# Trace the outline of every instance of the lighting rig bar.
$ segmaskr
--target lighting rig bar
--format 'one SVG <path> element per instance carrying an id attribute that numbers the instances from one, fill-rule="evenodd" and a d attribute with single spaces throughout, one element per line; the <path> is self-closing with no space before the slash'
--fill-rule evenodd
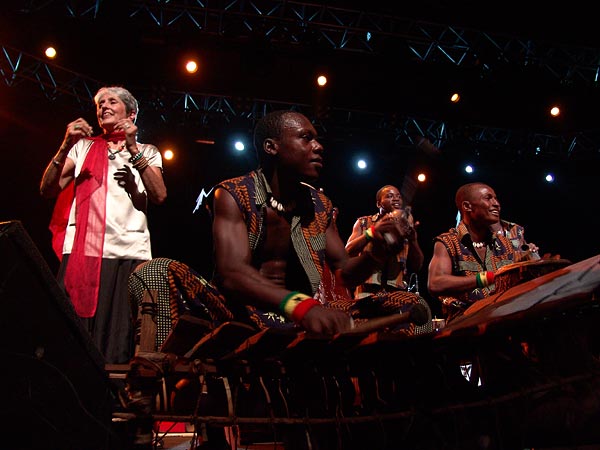
<path id="1" fill-rule="evenodd" d="M 600 72 L 600 49 L 556 44 L 467 28 L 410 19 L 387 14 L 287 0 L 132 0 L 127 4 L 129 18 L 163 30 L 191 28 L 206 34 L 230 38 L 245 39 L 251 36 L 261 35 L 275 42 L 292 44 L 321 43 L 333 49 L 357 52 L 380 53 L 387 51 L 408 52 L 415 60 L 448 63 L 458 66 L 479 66 L 484 74 L 499 64 L 517 64 L 523 66 L 539 66 L 563 83 L 577 82 L 596 85 Z M 103 0 L 38 0 L 24 0 L 21 12 L 38 12 L 42 9 L 64 4 L 64 13 L 71 17 L 95 19 L 101 11 Z"/>
<path id="2" fill-rule="evenodd" d="M 285 108 L 294 109 L 316 118 L 316 123 L 325 131 L 329 128 L 360 131 L 371 130 L 384 131 L 390 134 L 398 145 L 410 146 L 419 144 L 424 136 L 439 150 L 446 142 L 462 130 L 451 130 L 445 122 L 408 116 L 383 114 L 379 112 L 331 108 L 322 116 L 315 114 L 310 105 L 273 100 L 253 99 L 239 99 L 229 96 L 192 92 L 157 92 L 139 87 L 136 92 L 142 110 L 158 116 L 159 120 L 166 124 L 175 123 L 182 125 L 204 125 L 218 123 L 226 125 L 240 119 L 248 120 L 251 125 L 268 111 Z M 0 45 L 0 75 L 8 87 L 16 87 L 24 83 L 35 83 L 50 101 L 71 101 L 78 110 L 87 111 L 95 93 L 104 83 L 42 60 L 32 55 L 6 45 Z M 576 146 L 594 147 L 597 140 L 580 132 L 576 137 L 555 136 L 528 132 L 525 141 L 527 146 L 541 147 L 547 155 L 549 150 L 553 156 L 568 157 L 573 153 Z M 472 143 L 499 146 L 511 145 L 513 134 L 510 130 L 479 126 L 470 126 L 467 140 Z"/>

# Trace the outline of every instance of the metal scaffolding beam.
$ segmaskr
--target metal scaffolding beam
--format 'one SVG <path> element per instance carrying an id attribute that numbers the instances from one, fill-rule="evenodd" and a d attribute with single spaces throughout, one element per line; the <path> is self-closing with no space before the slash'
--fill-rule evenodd
<path id="1" fill-rule="evenodd" d="M 484 72 L 499 64 L 515 64 L 521 66 L 535 66 L 545 69 L 550 75 L 563 82 L 597 84 L 600 71 L 600 49 L 556 44 L 450 25 L 427 22 L 385 14 L 288 0 L 132 0 L 123 4 L 128 18 L 142 25 L 159 28 L 163 31 L 192 29 L 199 33 L 237 39 L 260 36 L 275 42 L 296 45 L 308 42 L 325 45 L 334 50 L 371 53 L 390 51 L 403 51 L 421 61 L 449 63 L 458 66 L 476 65 Z M 101 0 L 23 0 L 19 12 L 23 14 L 37 13 L 53 7 L 68 17 L 90 20 L 95 20 L 108 3 Z"/>
<path id="2" fill-rule="evenodd" d="M 484 73 L 499 64 L 511 64 L 541 67 L 561 82 L 597 84 L 600 71 L 600 49 L 556 44 L 450 25 L 427 22 L 385 14 L 288 0 L 133 0 L 123 5 L 128 17 L 142 25 L 168 30 L 192 29 L 202 34 L 241 39 L 260 36 L 275 42 L 296 45 L 308 42 L 325 45 L 335 50 L 371 53 L 379 53 L 392 50 L 407 52 L 417 60 L 448 63 L 458 66 L 478 65 Z M 75 1 L 71 0 L 23 0 L 22 13 L 36 12 L 51 7 L 60 8 L 67 17 L 94 20 L 104 8 L 102 0 Z"/>
<path id="3" fill-rule="evenodd" d="M 459 67 L 477 66 L 484 74 L 500 64 L 539 67 L 563 82 L 595 85 L 600 71 L 600 49 L 559 46 L 454 26 L 431 23 L 384 14 L 288 0 L 132 0 L 122 5 L 128 18 L 149 29 L 157 28 L 166 33 L 187 30 L 229 39 L 245 40 L 257 36 L 279 43 L 298 46 L 308 43 L 325 45 L 335 50 L 379 54 L 403 52 L 418 61 L 449 64 Z M 554 136 L 532 132 L 524 134 L 507 129 L 469 125 L 467 134 L 441 121 L 380 112 L 349 110 L 332 106 L 323 118 L 311 111 L 311 107 L 279 100 L 240 100 L 229 96 L 191 92 L 155 92 L 137 92 L 141 104 L 145 109 L 155 111 L 163 122 L 206 124 L 212 122 L 230 123 L 238 117 L 252 121 L 274 107 L 297 108 L 320 120 L 323 127 L 368 128 L 391 133 L 398 144 L 415 145 L 424 137 L 438 149 L 459 135 L 468 142 L 493 146 L 539 146 L 560 157 L 574 155 L 579 148 L 586 151 L 598 149 L 597 139 L 582 132 L 567 136 Z M 86 109 L 92 95 L 102 83 L 39 59 L 4 44 L 0 64 L 0 75 L 9 87 L 26 81 L 35 83 L 50 100 L 68 97 Z M 108 3 L 101 0 L 23 0 L 19 14 L 38 14 L 50 9 L 71 18 L 94 21 L 107 9 Z"/>
<path id="4" fill-rule="evenodd" d="M 517 135 L 508 129 L 470 125 L 466 134 L 464 129 L 454 129 L 443 121 L 405 115 L 338 108 L 331 108 L 321 115 L 315 112 L 311 105 L 274 100 L 256 99 L 241 99 L 230 96 L 196 92 L 170 91 L 159 92 L 149 89 L 142 89 L 136 93 L 142 109 L 158 118 L 162 123 L 192 126 L 225 126 L 241 119 L 247 121 L 249 130 L 255 121 L 269 111 L 284 108 L 295 109 L 315 118 L 316 124 L 325 129 L 386 132 L 399 146 L 418 146 L 424 137 L 437 149 L 441 149 L 458 135 L 467 142 L 499 147 L 525 146 L 531 149 L 541 147 L 546 155 L 562 158 L 572 155 L 576 146 L 583 146 L 586 150 L 598 148 L 598 138 L 581 132 L 574 136 L 555 136 L 531 132 Z M 42 60 L 32 55 L 6 45 L 1 45 L 0 75 L 7 86 L 16 87 L 23 83 L 31 83 L 37 85 L 49 100 L 70 102 L 84 112 L 88 111 L 94 94 L 104 83 Z"/>

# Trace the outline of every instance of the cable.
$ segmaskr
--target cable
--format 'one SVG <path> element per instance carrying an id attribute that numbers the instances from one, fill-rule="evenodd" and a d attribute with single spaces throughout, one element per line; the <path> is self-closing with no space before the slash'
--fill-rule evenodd
<path id="1" fill-rule="evenodd" d="M 418 276 L 417 273 L 411 273 L 409 279 L 408 288 L 406 289 L 410 292 L 413 292 L 418 295 L 420 295 L 419 292 Z"/>

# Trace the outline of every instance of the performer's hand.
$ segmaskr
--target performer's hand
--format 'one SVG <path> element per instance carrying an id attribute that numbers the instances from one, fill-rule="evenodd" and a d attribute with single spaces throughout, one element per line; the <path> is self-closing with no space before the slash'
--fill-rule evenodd
<path id="1" fill-rule="evenodd" d="M 333 335 L 338 333 L 350 331 L 353 327 L 353 319 L 346 313 L 344 311 L 317 306 L 310 309 L 303 318 L 299 324 L 308 332 L 319 334 Z"/>
<path id="2" fill-rule="evenodd" d="M 135 143 L 135 139 L 138 129 L 133 120 L 129 118 L 124 118 L 126 119 L 121 119 L 117 121 L 115 125 L 115 129 L 124 132 L 126 137 L 127 142 Z"/>
<path id="3" fill-rule="evenodd" d="M 132 173 L 131 169 L 128 165 L 124 165 L 123 168 L 118 169 L 114 174 L 114 178 L 120 186 L 124 188 L 128 192 L 134 192 L 136 187 L 134 174 Z"/>
<path id="4" fill-rule="evenodd" d="M 415 232 L 412 216 L 407 216 L 404 210 L 395 210 L 390 213 L 386 216 L 398 224 L 401 236 L 404 238 L 408 239 L 412 238 Z"/>
<path id="5" fill-rule="evenodd" d="M 82 138 L 91 136 L 93 132 L 93 128 L 88 124 L 86 120 L 82 118 L 79 118 L 74 121 L 68 124 L 67 127 L 64 140 L 64 148 L 69 149 L 74 145 Z"/>
<path id="6" fill-rule="evenodd" d="M 395 254 L 401 249 L 404 244 L 404 239 L 408 238 L 410 227 L 406 219 L 397 219 L 392 216 L 388 215 L 378 222 L 374 228 L 373 251 L 374 255 L 381 255 L 382 252 L 389 254 Z"/>

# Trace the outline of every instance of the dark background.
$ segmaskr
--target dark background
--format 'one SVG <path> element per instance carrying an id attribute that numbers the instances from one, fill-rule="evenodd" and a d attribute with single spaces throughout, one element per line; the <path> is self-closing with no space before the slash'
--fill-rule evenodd
<path id="1" fill-rule="evenodd" d="M 587 5 L 570 2 L 558 9 L 514 2 L 458 2 L 424 1 L 409 5 L 404 2 L 312 2 L 346 10 L 406 20 L 406 29 L 393 31 L 396 39 L 373 41 L 373 51 L 335 49 L 322 39 L 318 20 L 301 43 L 256 30 L 244 33 L 243 14 L 224 16 L 238 32 L 214 34 L 184 20 L 171 27 L 161 27 L 130 13 L 156 1 L 119 2 L 9 1 L 0 5 L 0 43 L 31 61 L 42 57 L 43 43 L 50 39 L 58 43 L 59 58 L 48 67 L 104 85 L 122 84 L 140 100 L 139 140 L 177 149 L 177 159 L 163 163 L 169 198 L 163 206 L 150 206 L 149 217 L 154 257 L 164 256 L 183 260 L 210 278 L 212 255 L 209 219 L 203 207 L 193 214 L 198 194 L 220 180 L 247 172 L 257 166 L 252 149 L 242 154 L 231 150 L 226 136 L 233 130 L 248 135 L 259 112 L 251 108 L 258 103 L 284 108 L 295 104 L 316 122 L 326 149 L 326 164 L 319 184 L 340 209 L 338 224 L 342 240 L 346 241 L 357 216 L 375 213 L 375 191 L 384 184 L 394 184 L 408 194 L 419 225 L 419 239 L 427 260 L 419 276 L 421 292 L 426 298 L 426 274 L 434 236 L 455 224 L 454 194 L 458 186 L 469 181 L 483 181 L 494 187 L 502 204 L 502 216 L 526 226 L 526 236 L 546 253 L 557 254 L 574 262 L 596 255 L 600 251 L 597 172 L 600 167 L 599 89 L 594 76 L 569 75 L 568 64 L 579 63 L 591 74 L 600 60 L 600 43 L 594 16 Z M 67 123 L 81 116 L 97 127 L 92 100 L 79 104 L 67 90 L 50 99 L 38 79 L 47 76 L 44 66 L 11 64 L 5 47 L 0 86 L 0 146 L 2 153 L 0 220 L 21 220 L 53 270 L 59 265 L 51 251 L 48 224 L 54 202 L 41 199 L 37 190 L 43 171 L 62 140 Z M 488 42 L 474 49 L 473 56 L 453 65 L 436 53 L 436 57 L 414 58 L 405 44 L 415 32 L 415 22 L 445 28 L 446 34 L 459 29 L 474 42 Z M 148 100 L 173 93 L 192 92 L 229 98 L 243 114 L 224 120 L 225 113 L 210 111 L 197 117 L 185 111 L 177 113 L 179 105 L 165 102 L 162 108 Z M 445 123 L 448 133 L 433 154 L 403 138 L 404 117 Z M 178 73 L 179 57 L 187 52 L 201 59 L 199 74 L 192 78 Z M 473 129 L 500 130 L 510 137 L 504 142 L 475 140 Z M 535 156 L 526 137 L 533 133 L 547 137 L 552 144 Z M 552 100 L 561 102 L 565 116 L 558 121 L 549 120 L 545 111 Z M 326 91 L 319 93 L 314 86 L 314 74 L 325 69 L 331 79 Z M 369 170 L 359 174 L 354 169 L 355 156 L 366 155 L 370 162 Z M 447 101 L 451 91 L 458 88 L 463 91 L 463 102 L 455 106 Z M 477 164 L 478 172 L 468 176 L 459 169 L 467 159 Z M 194 142 L 205 132 L 216 138 L 214 146 Z M 545 184 L 541 174 L 552 169 L 558 177 L 554 184 Z M 419 185 L 411 181 L 418 170 L 428 173 L 427 182 Z M 538 57 L 532 64 L 523 56 L 529 44 Z M 169 2 L 170 8 L 198 5 L 194 2 Z M 215 2 L 207 5 L 216 12 L 226 4 Z M 340 120 L 352 110 L 357 121 Z M 280 2 L 262 2 L 265 11 Z M 579 137 L 575 148 L 568 150 L 573 137 Z M 560 73 L 549 70 L 550 66 L 565 69 Z"/>

